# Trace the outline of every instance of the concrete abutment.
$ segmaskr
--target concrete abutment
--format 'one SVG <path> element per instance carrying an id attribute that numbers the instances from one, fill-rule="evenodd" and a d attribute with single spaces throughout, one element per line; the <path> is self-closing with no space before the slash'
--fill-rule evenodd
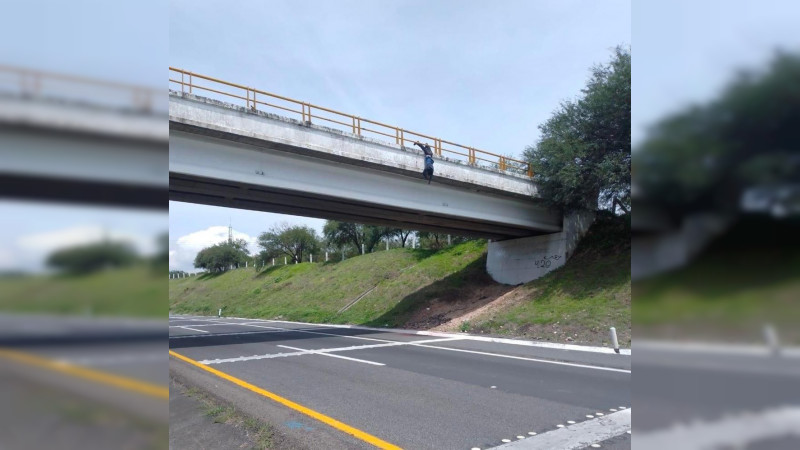
<path id="1" fill-rule="evenodd" d="M 489 242 L 487 261 L 487 271 L 494 280 L 503 284 L 516 285 L 525 283 L 537 279 L 558 268 L 563 266 L 572 255 L 580 240 L 584 236 L 595 219 L 595 213 L 590 211 L 571 212 L 564 215 L 562 231 L 543 235 Z"/>

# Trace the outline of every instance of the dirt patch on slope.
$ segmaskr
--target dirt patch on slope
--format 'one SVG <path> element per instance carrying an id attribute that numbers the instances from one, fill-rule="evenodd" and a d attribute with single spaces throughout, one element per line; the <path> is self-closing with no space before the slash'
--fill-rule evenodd
<path id="1" fill-rule="evenodd" d="M 505 298 L 515 287 L 500 284 L 490 280 L 483 279 L 473 281 L 467 286 L 441 297 L 431 299 L 425 306 L 416 310 L 402 327 L 411 329 L 443 331 L 445 326 L 456 329 L 465 316 L 473 314 L 493 305 L 500 299 Z"/>

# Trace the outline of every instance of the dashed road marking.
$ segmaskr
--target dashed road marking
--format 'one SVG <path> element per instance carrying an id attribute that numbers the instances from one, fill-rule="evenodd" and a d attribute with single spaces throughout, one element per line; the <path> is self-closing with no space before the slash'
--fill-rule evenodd
<path id="1" fill-rule="evenodd" d="M 687 424 L 677 424 L 669 428 L 644 432 L 637 432 L 637 447 L 641 444 L 642 448 L 677 448 L 691 450 L 714 448 L 749 448 L 749 444 L 773 438 L 793 437 L 800 438 L 800 406 L 786 406 L 758 411 L 744 411 L 735 415 L 730 414 L 718 420 L 708 421 L 697 420 Z"/>
<path id="2" fill-rule="evenodd" d="M 178 327 L 187 330 L 195 331 L 203 333 L 210 333 L 206 330 L 202 330 L 185 326 L 180 326 Z"/>
<path id="3" fill-rule="evenodd" d="M 554 449 L 573 450 L 587 447 L 596 442 L 601 442 L 625 433 L 631 427 L 631 410 L 629 409 L 593 419 L 533 436 L 511 443 L 506 443 L 494 448 L 506 450 L 510 449 L 521 450 L 549 450 Z"/>
<path id="4" fill-rule="evenodd" d="M 313 353 L 327 353 L 390 347 L 414 345 L 418 342 L 436 342 L 456 340 L 458 338 L 446 338 L 442 339 L 438 339 L 410 342 L 402 342 L 392 341 L 388 343 L 363 345 L 355 346 L 319 349 L 313 350 Z M 247 361 L 278 358 L 293 356 L 298 356 L 312 353 L 310 350 L 302 350 L 304 351 L 286 353 L 268 354 L 234 357 L 236 358 L 225 358 L 204 360 L 199 362 L 206 365 L 216 364 Z"/>
<path id="5" fill-rule="evenodd" d="M 385 366 L 385 364 L 361 359 L 354 358 L 323 352 L 316 351 L 282 345 L 278 345 L 278 347 L 286 348 L 294 350 L 303 351 L 307 352 L 310 354 L 318 354 L 324 356 L 332 357 L 337 358 L 363 363 L 380 366 Z"/>
<path id="6" fill-rule="evenodd" d="M 413 344 L 427 348 L 432 348 L 444 350 L 469 353 L 498 357 L 521 360 L 537 362 L 548 364 L 560 365 L 598 370 L 631 374 L 631 370 L 613 368 L 602 366 L 597 366 L 582 364 L 558 361 L 508 355 L 486 352 L 461 349 L 429 345 L 422 345 L 418 343 Z"/>

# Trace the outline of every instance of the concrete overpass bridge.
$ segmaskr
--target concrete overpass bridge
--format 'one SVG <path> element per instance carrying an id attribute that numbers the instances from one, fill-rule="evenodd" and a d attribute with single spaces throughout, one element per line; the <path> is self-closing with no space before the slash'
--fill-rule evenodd
<path id="1" fill-rule="evenodd" d="M 563 264 L 591 218 L 566 218 L 541 204 L 526 163 L 400 128 L 171 67 L 169 102 L 169 196 L 171 200 L 454 234 L 491 239 L 487 269 L 496 280 L 514 284 L 535 278 Z M 422 178 L 423 159 L 420 151 L 410 145 L 415 139 L 429 143 L 436 155 L 434 183 L 428 185 Z M 298 120 L 283 116 L 288 112 L 299 115 Z"/>
<path id="2" fill-rule="evenodd" d="M 167 103 L 163 92 L 149 88 L 65 75 L 0 66 L 0 198 L 69 202 L 153 209 L 168 209 L 168 144 Z"/>

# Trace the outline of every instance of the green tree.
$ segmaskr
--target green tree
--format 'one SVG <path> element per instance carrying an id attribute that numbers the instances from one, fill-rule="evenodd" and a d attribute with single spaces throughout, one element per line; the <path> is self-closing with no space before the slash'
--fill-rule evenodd
<path id="1" fill-rule="evenodd" d="M 258 245 L 263 249 L 259 256 L 263 261 L 281 255 L 285 255 L 291 258 L 292 262 L 303 262 L 304 255 L 315 254 L 321 248 L 321 244 L 315 230 L 309 227 L 303 226 L 292 226 L 285 223 L 273 227 L 268 231 L 264 232 L 259 236 Z"/>
<path id="2" fill-rule="evenodd" d="M 203 249 L 195 256 L 194 267 L 210 271 L 224 271 L 233 266 L 244 265 L 248 258 L 249 251 L 246 249 L 246 240 L 239 240 L 231 242 L 223 242 Z"/>
<path id="3" fill-rule="evenodd" d="M 538 143 L 525 149 L 524 157 L 530 162 L 541 197 L 551 205 L 571 209 L 598 209 L 598 206 L 613 208 L 620 204 L 629 210 L 630 200 L 630 171 L 631 165 L 630 124 L 631 52 L 627 49 L 617 46 L 611 61 L 607 64 L 594 66 L 586 87 L 582 90 L 583 96 L 575 101 L 564 101 L 547 122 L 540 126 L 541 137 Z"/>
<path id="4" fill-rule="evenodd" d="M 648 130 L 647 139 L 633 152 L 637 184 L 651 201 L 677 216 L 694 211 L 713 209 L 734 212 L 738 211 L 742 191 L 753 185 L 778 185 L 800 179 L 800 150 L 797 131 L 800 127 L 800 96 L 798 89 L 800 77 L 800 53 L 779 53 L 760 71 L 742 71 L 721 93 L 716 99 L 701 105 L 693 105 L 660 121 Z"/>
<path id="5" fill-rule="evenodd" d="M 363 243 L 366 254 L 371 252 L 374 248 L 384 237 L 395 235 L 397 228 L 376 226 L 334 221 L 328 220 L 323 228 L 323 234 L 327 242 L 341 248 L 352 245 L 360 254 Z"/>
<path id="6" fill-rule="evenodd" d="M 107 268 L 117 268 L 131 265 L 139 259 L 138 254 L 130 244 L 123 242 L 116 242 L 105 241 L 97 243 L 67 248 L 58 250 L 49 255 L 46 261 L 46 265 L 69 274 L 86 274 Z"/>

